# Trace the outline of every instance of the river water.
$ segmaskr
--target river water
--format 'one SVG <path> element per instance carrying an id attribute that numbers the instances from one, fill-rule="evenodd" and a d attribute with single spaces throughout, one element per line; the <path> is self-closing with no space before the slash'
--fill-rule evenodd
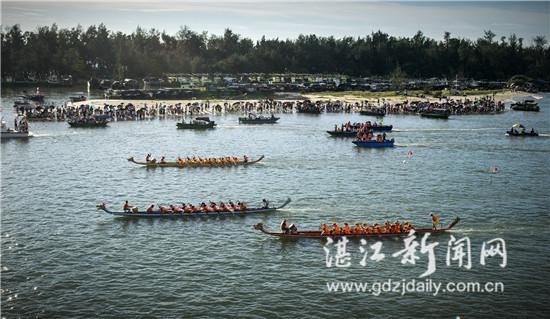
<path id="1" fill-rule="evenodd" d="M 395 149 L 357 149 L 349 139 L 330 138 L 324 131 L 343 121 L 362 121 L 373 118 L 352 114 L 282 114 L 278 125 L 239 126 L 236 115 L 214 116 L 220 127 L 206 132 L 176 130 L 176 119 L 116 122 L 104 129 L 72 129 L 65 122 L 29 123 L 36 137 L 26 141 L 1 142 L 1 235 L 2 317 L 81 318 L 97 317 L 126 318 L 212 317 L 267 318 L 301 316 L 308 317 L 539 317 L 548 314 L 550 267 L 549 229 L 550 185 L 550 95 L 543 95 L 540 113 L 510 111 L 499 115 L 452 116 L 449 121 L 392 115 L 384 118 L 384 124 L 394 124 Z M 419 226 L 430 226 L 430 212 L 436 212 L 444 226 L 458 216 L 462 219 L 451 233 L 431 236 L 426 243 L 439 243 L 435 248 L 436 272 L 425 278 L 418 278 L 427 268 L 428 254 L 418 253 L 416 265 L 406 264 L 391 255 L 404 248 L 403 240 L 382 240 L 383 261 L 367 260 L 366 266 L 360 265 L 362 243 L 352 240 L 346 247 L 352 258 L 350 267 L 326 267 L 325 241 L 307 240 L 284 241 L 255 231 L 250 225 L 260 222 L 273 230 L 284 217 L 302 229 L 317 229 L 320 223 L 410 221 Z M 124 220 L 95 210 L 95 204 L 102 202 L 119 211 L 124 199 L 140 207 L 160 203 L 242 200 L 255 207 L 264 197 L 276 204 L 291 196 L 292 201 L 285 209 L 271 214 L 224 218 L 157 220 Z M 422 282 L 502 282 L 505 291 L 496 293 L 478 292 L 418 292 L 328 292 L 327 282 L 379 282 L 414 280 Z M 265 154 L 263 162 L 249 167 L 185 169 L 144 169 L 125 161 L 130 155 L 140 159 L 148 152 L 156 157 L 248 155 L 252 158 Z M 456 239 L 469 238 L 471 245 L 471 270 L 458 266 L 456 261 L 446 266 L 447 247 L 452 234 Z M 479 262 L 483 243 L 498 238 L 505 240 L 507 263 L 503 269 L 501 256 L 488 257 L 485 267 Z M 540 138 L 509 138 L 503 133 L 517 121 L 546 133 Z M 12 105 L 17 91 L 3 91 L 2 114 L 12 125 Z M 58 104 L 70 94 L 65 90 L 44 91 Z M 488 172 L 494 164 L 499 169 L 495 175 Z M 326 245 L 333 257 L 337 247 Z"/>

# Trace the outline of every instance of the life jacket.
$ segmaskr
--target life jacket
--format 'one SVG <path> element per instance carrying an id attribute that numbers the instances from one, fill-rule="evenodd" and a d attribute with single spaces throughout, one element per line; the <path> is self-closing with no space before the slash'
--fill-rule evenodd
<path id="1" fill-rule="evenodd" d="M 350 230 L 349 226 L 345 225 L 343 228 L 342 234 L 343 233 L 345 235 L 349 235 L 351 234 L 351 230 Z"/>
<path id="2" fill-rule="evenodd" d="M 353 233 L 356 234 L 360 234 L 362 233 L 362 229 L 360 225 L 355 225 L 355 227 Z"/>
<path id="3" fill-rule="evenodd" d="M 161 207 L 161 212 L 163 213 L 167 213 L 168 212 L 168 208 L 164 207 Z"/>
<path id="4" fill-rule="evenodd" d="M 242 202 L 239 206 L 239 209 L 242 211 L 246 210 L 247 208 L 245 204 L 243 203 Z"/>
<path id="5" fill-rule="evenodd" d="M 183 209 L 185 213 L 187 213 L 191 212 L 191 208 L 189 206 L 185 205 Z"/>
<path id="6" fill-rule="evenodd" d="M 231 205 L 230 205 L 233 210 L 240 210 L 240 208 L 236 205 L 232 203 Z"/>
<path id="7" fill-rule="evenodd" d="M 338 225 L 333 225 L 332 233 L 335 234 L 340 234 L 341 232 L 341 231 Z"/>
<path id="8" fill-rule="evenodd" d="M 432 215 L 432 223 L 437 224 L 439 223 L 439 219 L 436 215 Z"/>
<path id="9" fill-rule="evenodd" d="M 180 209 L 176 206 L 175 205 L 172 209 L 173 212 L 175 213 L 179 213 L 180 211 Z"/>
<path id="10" fill-rule="evenodd" d="M 192 210 L 195 214 L 196 213 L 200 211 L 201 210 L 197 207 L 193 207 Z"/>
<path id="11" fill-rule="evenodd" d="M 145 211 L 148 213 L 152 213 L 153 212 L 153 208 L 151 207 L 150 207 Z"/>
<path id="12" fill-rule="evenodd" d="M 203 211 L 206 213 L 208 213 L 209 209 L 208 210 L 208 206 L 204 205 L 206 206 L 203 206 Z"/>
<path id="13" fill-rule="evenodd" d="M 123 209 L 124 210 L 128 210 L 129 208 L 129 204 L 125 203 L 124 202 Z"/>

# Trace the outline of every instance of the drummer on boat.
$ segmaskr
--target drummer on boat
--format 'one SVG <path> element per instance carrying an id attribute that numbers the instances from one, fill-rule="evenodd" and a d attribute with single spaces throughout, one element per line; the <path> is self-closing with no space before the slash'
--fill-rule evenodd
<path id="1" fill-rule="evenodd" d="M 282 232 L 285 234 L 293 234 L 297 233 L 297 227 L 293 224 L 288 225 L 286 219 L 283 219 L 283 220 L 280 225 L 281 232 Z"/>
<path id="2" fill-rule="evenodd" d="M 287 220 L 285 219 L 284 218 L 280 225 L 280 229 L 282 233 L 288 234 L 289 232 L 289 228 L 287 224 Z"/>

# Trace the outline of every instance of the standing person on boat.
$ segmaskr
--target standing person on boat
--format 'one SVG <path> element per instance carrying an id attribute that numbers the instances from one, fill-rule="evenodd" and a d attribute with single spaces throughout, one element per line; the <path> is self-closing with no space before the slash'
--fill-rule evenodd
<path id="1" fill-rule="evenodd" d="M 288 234 L 289 230 L 289 228 L 287 224 L 287 220 L 285 219 L 284 218 L 280 225 L 280 229 L 282 233 Z"/>
<path id="2" fill-rule="evenodd" d="M 128 202 L 127 199 L 123 205 L 123 210 L 124 212 L 128 212 L 130 211 L 130 207 Z"/>
<path id="3" fill-rule="evenodd" d="M 269 208 L 269 202 L 265 199 L 263 199 L 262 202 L 262 208 L 265 209 Z"/>
<path id="4" fill-rule="evenodd" d="M 437 226 L 439 223 L 439 219 L 435 214 L 431 213 L 430 215 L 432 220 L 432 230 L 437 230 Z"/>

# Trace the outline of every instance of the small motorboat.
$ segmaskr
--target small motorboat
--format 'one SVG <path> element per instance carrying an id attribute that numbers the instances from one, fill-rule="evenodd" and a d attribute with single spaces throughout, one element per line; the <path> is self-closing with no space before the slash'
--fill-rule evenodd
<path id="1" fill-rule="evenodd" d="M 21 119 L 16 119 L 16 123 L 20 123 L 17 125 L 17 129 L 12 129 L 7 127 L 5 121 L 1 120 L 1 133 L 0 135 L 2 140 L 8 139 L 12 139 L 16 138 L 21 139 L 33 137 L 33 133 L 28 131 L 28 123 L 25 118 Z"/>
<path id="2" fill-rule="evenodd" d="M 539 112 L 540 110 L 540 106 L 539 108 L 538 103 L 533 100 L 525 100 L 522 102 L 518 102 L 511 104 L 511 109 L 517 111 L 524 111 Z"/>
<path id="3" fill-rule="evenodd" d="M 199 130 L 204 129 L 210 129 L 215 128 L 216 124 L 215 121 L 211 121 L 209 117 L 197 117 L 188 123 L 186 123 L 184 119 L 181 123 L 177 123 L 177 128 L 180 129 L 195 129 Z"/>
<path id="4" fill-rule="evenodd" d="M 509 136 L 518 137 L 535 137 L 539 136 L 539 134 L 533 130 L 529 132 L 512 130 L 510 130 L 505 133 Z"/>
<path id="5" fill-rule="evenodd" d="M 82 93 L 76 93 L 78 94 L 69 97 L 70 101 L 74 103 L 76 102 L 80 102 L 88 100 L 87 99 L 87 97 Z"/>
<path id="6" fill-rule="evenodd" d="M 518 124 L 514 124 L 510 130 L 506 131 L 507 136 L 522 137 L 535 137 L 540 135 L 532 128 L 531 131 L 527 132 L 525 126 L 521 124 L 517 123 Z"/>
<path id="7" fill-rule="evenodd" d="M 378 142 L 374 140 L 365 141 L 359 140 L 353 141 L 353 145 L 354 144 L 359 147 L 366 148 L 387 148 L 394 147 L 394 140 L 393 138 L 390 140 L 385 140 Z"/>

